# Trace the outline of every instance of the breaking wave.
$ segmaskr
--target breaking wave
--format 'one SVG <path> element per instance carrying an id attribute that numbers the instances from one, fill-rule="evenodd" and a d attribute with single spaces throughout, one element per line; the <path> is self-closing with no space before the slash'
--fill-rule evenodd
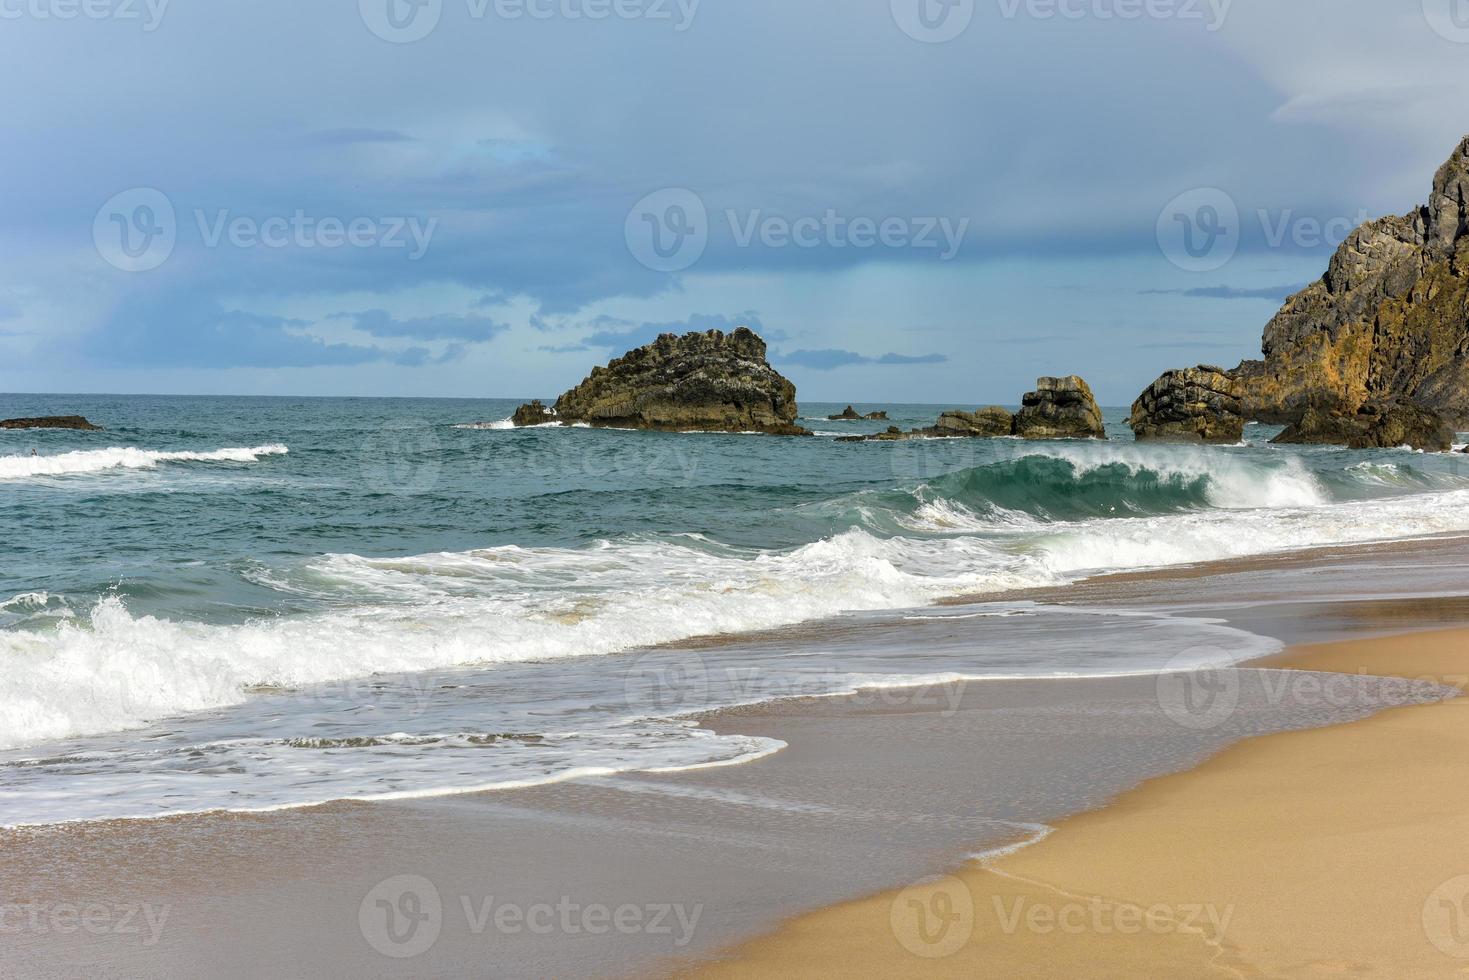
<path id="1" fill-rule="evenodd" d="M 14 480 L 40 476 L 62 476 L 91 473 L 117 468 L 134 469 L 151 469 L 162 463 L 187 462 L 227 462 L 246 463 L 258 461 L 261 457 L 286 454 L 289 450 L 285 445 L 273 444 L 249 448 L 226 448 L 205 452 L 182 451 L 159 451 L 125 447 L 76 451 L 52 455 L 20 455 L 0 456 L 0 479 Z"/>

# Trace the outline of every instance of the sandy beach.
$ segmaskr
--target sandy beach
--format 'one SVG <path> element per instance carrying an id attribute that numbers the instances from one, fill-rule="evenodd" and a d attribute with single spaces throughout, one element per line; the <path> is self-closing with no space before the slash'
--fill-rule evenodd
<path id="1" fill-rule="evenodd" d="M 1151 781 L 1101 809 L 1065 820 L 1043 841 L 913 885 L 797 919 L 694 974 L 703 977 L 824 976 L 1268 977 L 1439 977 L 1469 973 L 1469 853 L 1468 700 L 1454 699 L 1431 705 L 1396 708 L 1344 726 L 1266 736 L 1231 747 L 1196 769 Z M 1333 674 L 1339 690 L 1391 695 L 1393 677 L 1429 680 L 1462 689 L 1469 678 L 1469 630 L 1447 630 L 1298 647 L 1262 666 Z M 1330 698 L 1331 685 L 1314 675 L 1295 675 L 1289 697 Z"/>

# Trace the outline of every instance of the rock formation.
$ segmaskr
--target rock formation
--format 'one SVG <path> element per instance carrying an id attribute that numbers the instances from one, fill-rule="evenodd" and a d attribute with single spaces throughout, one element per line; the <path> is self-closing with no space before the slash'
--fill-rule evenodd
<path id="1" fill-rule="evenodd" d="M 779 435 L 811 435 L 798 424 L 795 386 L 767 364 L 765 341 L 743 326 L 727 335 L 717 330 L 680 336 L 668 334 L 593 371 L 581 384 L 561 396 L 554 405 L 555 420 L 565 424 L 585 423 L 593 426 L 678 431 L 762 432 Z M 534 403 L 518 410 L 515 417 L 534 418 Z"/>
<path id="2" fill-rule="evenodd" d="M 1195 368 L 1167 371 L 1148 387 L 1133 404 L 1129 423 L 1139 441 L 1166 441 L 1233 444 L 1241 441 L 1245 422 L 1242 412 L 1240 383 L 1222 369 L 1211 365 L 1201 365 Z"/>
<path id="3" fill-rule="evenodd" d="M 933 431 L 937 434 L 991 438 L 1011 435 L 1013 431 L 1014 417 L 1011 412 L 1001 407 L 991 406 L 972 412 L 957 410 L 942 413 Z"/>
<path id="4" fill-rule="evenodd" d="M 523 427 L 540 425 L 556 421 L 554 416 L 543 404 L 540 400 L 535 400 L 527 404 L 520 406 L 512 416 L 511 421 L 514 426 Z"/>
<path id="5" fill-rule="evenodd" d="M 842 413 L 828 416 L 827 421 L 886 421 L 889 417 L 885 411 L 875 411 L 864 416 L 858 413 L 853 406 L 848 405 Z"/>
<path id="6" fill-rule="evenodd" d="M 1042 378 L 1038 380 L 1038 390 L 1026 395 L 1020 413 L 1014 414 L 1002 407 L 990 406 L 971 412 L 956 409 L 942 413 L 934 426 L 906 431 L 893 427 L 877 435 L 842 437 L 838 441 L 848 442 L 877 441 L 896 441 L 927 438 L 995 438 L 1013 436 L 1030 439 L 1106 438 L 1102 418 L 1088 385 L 1079 377 L 1072 376 L 1065 378 Z"/>
<path id="7" fill-rule="evenodd" d="M 1014 417 L 1013 434 L 1026 439 L 1106 438 L 1102 417 L 1088 384 L 1076 375 L 1062 378 L 1039 378 L 1036 391 L 1024 395 L 1020 412 Z"/>
<path id="8" fill-rule="evenodd" d="M 1353 449 L 1409 447 L 1429 451 L 1446 451 L 1451 448 L 1454 436 L 1453 428 L 1437 413 L 1409 401 L 1364 404 L 1352 415 L 1313 407 L 1305 409 L 1300 420 L 1292 424 L 1271 442 L 1282 444 L 1320 444 L 1343 445 Z"/>
<path id="9" fill-rule="evenodd" d="M 62 429 L 100 431 L 102 427 L 93 424 L 81 416 L 62 416 L 55 417 L 19 418 L 0 421 L 0 429 Z"/>
<path id="10" fill-rule="evenodd" d="M 1317 410 L 1319 418 L 1353 415 L 1363 404 L 1405 400 L 1435 411 L 1457 426 L 1469 424 L 1469 141 L 1467 137 L 1435 176 L 1430 203 L 1404 216 L 1382 218 L 1357 228 L 1336 251 L 1323 278 L 1292 297 L 1266 327 L 1262 345 L 1264 361 L 1245 361 L 1234 373 L 1243 386 L 1243 414 L 1261 421 L 1283 423 L 1299 421 L 1309 407 Z"/>

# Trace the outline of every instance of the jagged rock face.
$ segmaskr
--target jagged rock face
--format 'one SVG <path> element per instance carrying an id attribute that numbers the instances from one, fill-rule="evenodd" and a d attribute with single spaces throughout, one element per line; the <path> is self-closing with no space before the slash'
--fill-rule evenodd
<path id="1" fill-rule="evenodd" d="M 1383 218 L 1359 227 L 1341 244 L 1322 279 L 1292 297 L 1266 327 L 1262 345 L 1264 362 L 1243 362 L 1236 373 L 1244 388 L 1244 414 L 1262 421 L 1285 423 L 1300 419 L 1307 407 L 1349 415 L 1368 402 L 1407 399 L 1439 412 L 1456 425 L 1469 423 L 1469 141 L 1467 137 L 1435 176 L 1430 203 L 1405 216 Z"/>
<path id="2" fill-rule="evenodd" d="M 1013 432 L 1014 417 L 1011 412 L 1001 407 L 991 406 L 972 412 L 957 410 L 945 412 L 940 416 L 934 429 L 937 434 L 987 438 L 1007 436 Z"/>
<path id="3" fill-rule="evenodd" d="M 1013 434 L 1028 439 L 1106 438 L 1102 417 L 1091 390 L 1085 381 L 1075 375 L 1062 378 L 1039 378 L 1036 391 L 1024 395 L 1020 412 L 1014 417 Z"/>
<path id="4" fill-rule="evenodd" d="M 95 431 L 101 431 L 101 427 L 93 424 L 81 416 L 64 416 L 56 417 L 20 418 L 0 421 L 0 429 L 65 429 Z"/>
<path id="5" fill-rule="evenodd" d="M 857 412 L 853 406 L 849 405 L 839 414 L 827 416 L 828 421 L 859 421 L 863 420 L 872 421 L 888 420 L 888 414 L 884 411 L 877 411 L 864 415 Z"/>
<path id="6" fill-rule="evenodd" d="M 1454 429 L 1437 413 L 1416 404 L 1400 402 L 1367 404 L 1351 415 L 1311 407 L 1304 411 L 1300 420 L 1290 426 L 1271 442 L 1282 444 L 1319 444 L 1342 445 L 1355 449 L 1408 447 L 1429 451 L 1446 451 L 1452 447 Z"/>
<path id="7" fill-rule="evenodd" d="M 1162 441 L 1235 444 L 1242 440 L 1245 421 L 1242 414 L 1240 383 L 1220 368 L 1208 364 L 1192 368 L 1166 372 L 1148 387 L 1133 404 L 1129 423 L 1139 441 Z"/>
<path id="8" fill-rule="evenodd" d="M 765 341 L 742 326 L 728 335 L 716 330 L 679 336 L 668 334 L 593 371 L 581 384 L 559 397 L 553 409 L 562 423 L 584 422 L 596 426 L 683 431 L 694 430 L 740 432 L 754 431 L 785 435 L 810 435 L 795 423 L 797 408 L 795 386 L 767 364 Z"/>

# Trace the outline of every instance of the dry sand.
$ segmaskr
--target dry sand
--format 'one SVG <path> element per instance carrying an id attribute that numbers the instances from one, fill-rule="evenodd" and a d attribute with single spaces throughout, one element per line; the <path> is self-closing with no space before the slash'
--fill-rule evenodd
<path id="1" fill-rule="evenodd" d="M 1440 977 L 1469 975 L 1469 697 L 1423 706 L 1396 708 L 1352 724 L 1268 736 L 1233 746 L 1194 770 L 1152 780 L 1100 810 L 1067 819 L 1044 841 L 899 892 L 889 892 L 796 918 L 771 935 L 749 942 L 692 974 L 710 978 L 830 976 L 1015 977 Z M 1321 688 L 1322 674 L 1295 674 L 1283 698 L 1392 697 L 1392 677 L 1432 678 L 1463 690 L 1469 678 L 1469 631 L 1454 630 L 1295 648 L 1268 665 L 1352 675 Z"/>

